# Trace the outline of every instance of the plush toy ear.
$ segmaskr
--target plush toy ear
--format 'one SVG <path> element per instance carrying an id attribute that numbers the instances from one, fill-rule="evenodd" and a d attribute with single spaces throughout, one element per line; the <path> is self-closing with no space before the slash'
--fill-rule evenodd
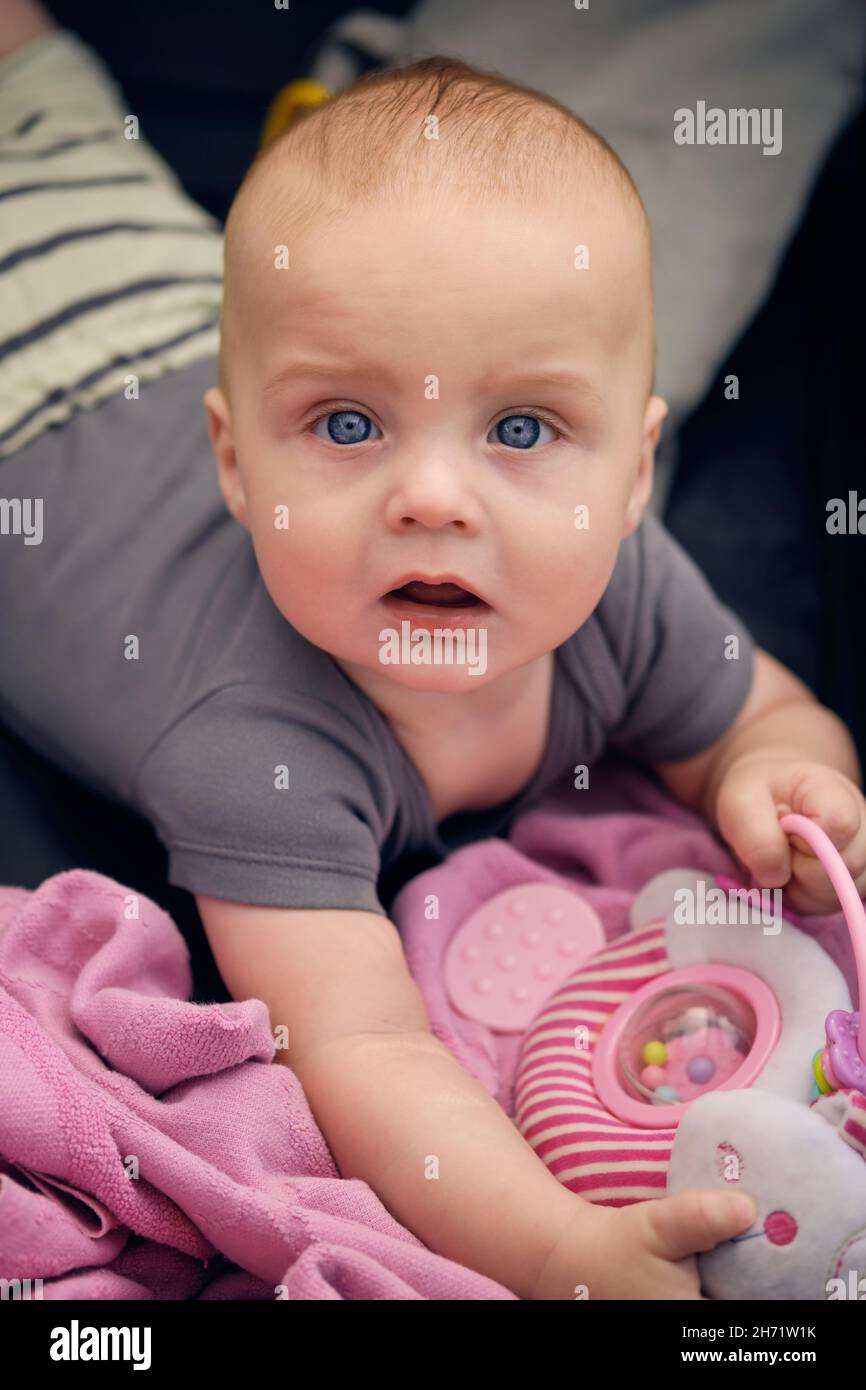
<path id="1" fill-rule="evenodd" d="M 755 1090 L 708 1092 L 689 1105 L 678 1127 L 668 1172 L 667 1192 L 673 1194 L 687 1189 L 710 1188 L 745 1191 L 757 1201 L 758 1217 L 752 1228 L 699 1258 L 704 1293 L 715 1299 L 827 1300 L 830 1293 L 829 1279 L 851 1279 L 863 1264 L 861 1233 L 866 1233 L 866 1163 L 815 1108 L 772 1093 Z"/>

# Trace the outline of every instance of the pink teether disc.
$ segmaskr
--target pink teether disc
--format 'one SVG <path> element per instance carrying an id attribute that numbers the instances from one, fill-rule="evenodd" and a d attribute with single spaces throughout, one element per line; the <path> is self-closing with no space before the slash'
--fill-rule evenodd
<path id="1" fill-rule="evenodd" d="M 468 917 L 453 934 L 444 961 L 444 983 L 452 1003 L 464 1015 L 501 1032 L 522 1032 L 565 978 L 581 966 L 586 959 L 606 944 L 604 928 L 598 916 L 585 900 L 572 891 L 557 885 L 534 883 L 510 888 L 490 899 Z"/>

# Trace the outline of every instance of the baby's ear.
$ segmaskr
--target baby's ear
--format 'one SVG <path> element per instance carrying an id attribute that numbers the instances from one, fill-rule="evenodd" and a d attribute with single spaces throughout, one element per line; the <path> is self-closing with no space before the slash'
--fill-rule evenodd
<path id="1" fill-rule="evenodd" d="M 639 466 L 626 507 L 622 538 L 631 535 L 637 528 L 651 496 L 653 483 L 655 450 L 660 436 L 662 422 L 668 412 L 668 404 L 659 396 L 650 396 L 645 410 L 641 441 Z"/>
<path id="2" fill-rule="evenodd" d="M 211 445 L 216 459 L 219 487 L 227 508 L 233 517 L 248 530 L 246 516 L 246 500 L 236 458 L 230 410 L 223 391 L 218 387 L 212 387 L 204 394 L 203 401 L 207 416 L 208 429 Z"/>
<path id="3" fill-rule="evenodd" d="M 669 411 L 667 402 L 661 396 L 653 395 L 648 399 L 644 419 L 644 432 L 645 444 L 655 450 L 659 442 L 662 424 Z"/>

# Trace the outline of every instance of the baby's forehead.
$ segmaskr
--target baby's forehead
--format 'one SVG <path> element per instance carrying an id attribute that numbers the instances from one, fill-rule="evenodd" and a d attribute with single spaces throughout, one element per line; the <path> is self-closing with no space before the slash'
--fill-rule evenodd
<path id="1" fill-rule="evenodd" d="M 643 219 L 615 180 L 595 186 L 576 177 L 569 188 L 559 184 L 530 205 L 511 196 L 477 198 L 470 188 L 407 187 L 396 197 L 349 199 L 320 175 L 312 184 L 293 179 L 275 162 L 262 175 L 233 236 L 240 264 L 234 266 L 233 295 L 245 322 L 244 341 L 307 337 L 330 341 L 342 331 L 363 332 L 365 319 L 377 336 L 386 325 L 395 343 L 409 343 L 415 329 L 439 343 L 452 334 L 487 332 L 521 338 L 530 352 L 548 335 L 560 348 L 565 341 L 583 345 L 593 338 L 608 355 L 625 349 L 635 335 L 652 337 L 649 245 Z M 434 333 L 440 318 L 444 332 Z"/>
<path id="2" fill-rule="evenodd" d="M 576 180 L 573 187 L 553 186 L 545 197 L 529 202 L 510 195 L 479 198 L 470 187 L 427 188 L 422 182 L 403 189 L 399 195 L 376 199 L 350 198 L 323 177 L 303 194 L 288 192 L 286 176 L 275 168 L 263 177 L 232 240 L 233 249 L 244 246 L 238 258 L 268 292 L 276 290 L 273 271 L 288 270 L 283 288 L 302 295 L 307 284 L 322 289 L 329 278 L 340 282 L 359 269 L 376 278 L 416 270 L 430 280 L 452 274 L 457 281 L 469 271 L 483 280 L 486 265 L 522 274 L 536 283 L 558 275 L 589 290 L 600 282 L 614 279 L 627 289 L 635 288 L 650 275 L 649 240 L 644 218 L 615 181 L 593 188 Z M 521 285 L 513 279 L 502 289 L 514 293 Z"/>

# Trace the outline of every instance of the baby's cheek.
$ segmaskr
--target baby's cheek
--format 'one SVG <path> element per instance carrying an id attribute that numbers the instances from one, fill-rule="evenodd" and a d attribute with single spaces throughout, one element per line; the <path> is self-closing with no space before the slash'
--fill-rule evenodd
<path id="1" fill-rule="evenodd" d="M 616 539 L 599 522 L 594 527 L 591 514 L 587 518 L 578 513 L 577 524 L 566 517 L 558 533 L 540 537 L 533 549 L 534 555 L 529 561 L 537 595 L 560 607 L 587 601 L 594 605 L 607 585 L 615 561 L 617 550 Z"/>
<path id="2" fill-rule="evenodd" d="M 248 514 L 250 519 L 250 528 L 263 555 L 297 553 L 306 546 L 312 554 L 320 542 L 321 520 L 297 486 L 282 475 L 284 471 L 265 466 L 249 482 L 247 489 Z"/>
<path id="3" fill-rule="evenodd" d="M 334 581 L 334 567 L 328 565 L 329 547 L 317 542 L 297 524 L 293 525 L 290 516 L 288 528 L 284 529 L 272 518 L 266 518 L 256 537 L 256 552 L 262 574 L 269 586 L 294 593 L 296 600 L 302 600 L 304 595 L 320 593 L 330 588 Z"/>

